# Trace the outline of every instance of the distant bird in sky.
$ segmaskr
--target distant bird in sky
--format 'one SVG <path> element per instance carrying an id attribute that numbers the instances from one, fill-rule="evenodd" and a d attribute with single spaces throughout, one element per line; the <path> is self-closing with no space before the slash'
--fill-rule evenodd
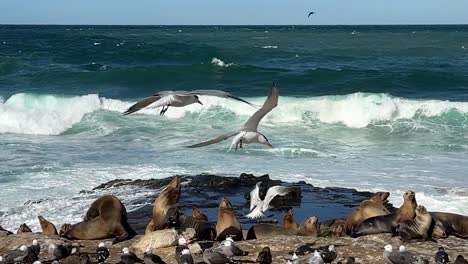
<path id="1" fill-rule="evenodd" d="M 312 12 L 314 11 L 310 12 L 309 12 L 308 16 L 309 18 L 312 14 L 316 14 L 316 12 Z"/>

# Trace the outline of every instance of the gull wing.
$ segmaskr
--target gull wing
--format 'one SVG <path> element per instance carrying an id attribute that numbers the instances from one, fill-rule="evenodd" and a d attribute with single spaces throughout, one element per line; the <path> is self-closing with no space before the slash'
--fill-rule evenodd
<path id="1" fill-rule="evenodd" d="M 278 105 L 278 90 L 274 82 L 271 88 L 270 94 L 263 104 L 263 106 L 252 115 L 241 128 L 240 131 L 255 132 L 257 132 L 258 125 L 265 115 L 267 114 Z"/>
<path id="2" fill-rule="evenodd" d="M 259 196 L 259 183 L 257 183 L 255 187 L 250 193 L 250 210 L 252 210 L 256 205 L 257 207 L 261 205 L 262 201 Z"/>
<path id="3" fill-rule="evenodd" d="M 253 219 L 262 218 L 266 216 L 263 214 L 261 209 L 260 206 L 258 206 L 248 214 L 244 216 L 248 217 L 247 218 Z"/>
<path id="4" fill-rule="evenodd" d="M 278 185 L 280 186 L 274 186 L 269 188 L 267 192 L 263 201 L 262 210 L 264 212 L 268 209 L 269 205 L 269 204 L 273 199 L 274 197 L 278 195 L 281 196 L 287 195 L 291 190 L 291 188 L 290 187 L 282 186 Z"/>
<path id="5" fill-rule="evenodd" d="M 201 147 L 217 143 L 227 139 L 239 133 L 237 132 L 234 133 L 224 134 L 210 140 L 192 145 L 191 146 L 187 146 L 187 148 L 194 148 Z"/>
<path id="6" fill-rule="evenodd" d="M 161 97 L 159 96 L 151 96 L 139 101 L 127 109 L 123 114 L 123 115 L 127 115 L 138 111 L 148 106 L 161 99 Z"/>
<path id="7" fill-rule="evenodd" d="M 199 95 L 214 96 L 224 98 L 232 99 L 251 105 L 249 106 L 257 107 L 259 107 L 258 106 L 240 98 L 229 93 L 224 91 L 218 90 L 195 90 L 191 92 L 188 94 Z"/>

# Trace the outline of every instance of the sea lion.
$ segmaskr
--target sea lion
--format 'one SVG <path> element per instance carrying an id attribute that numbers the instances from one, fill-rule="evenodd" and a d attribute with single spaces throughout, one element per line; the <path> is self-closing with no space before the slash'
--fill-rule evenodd
<path id="1" fill-rule="evenodd" d="M 86 220 L 73 225 L 67 224 L 63 225 L 61 229 L 60 235 L 65 238 L 71 239 L 88 240 L 92 240 L 105 239 L 115 237 L 113 244 L 129 239 L 136 235 L 136 233 L 130 226 L 127 221 L 127 213 L 125 207 L 117 197 L 110 195 L 105 195 L 93 202 L 84 219 Z"/>
<path id="2" fill-rule="evenodd" d="M 417 204 L 414 191 L 408 190 L 410 191 L 405 192 L 403 196 L 404 200 L 402 205 L 398 210 L 397 215 L 394 222 L 399 223 L 404 221 L 408 221 L 414 219 L 416 215 L 415 211 L 418 205 Z"/>
<path id="3" fill-rule="evenodd" d="M 468 238 L 468 216 L 461 215 L 457 214 L 440 212 L 429 212 L 433 218 L 435 222 L 435 226 L 434 228 L 433 235 L 444 236 L 446 237 L 450 235 L 453 235 L 460 238 Z"/>
<path id="4" fill-rule="evenodd" d="M 145 235 L 150 233 L 154 231 L 154 224 L 153 220 L 150 220 L 150 221 L 146 227 L 145 230 Z"/>
<path id="5" fill-rule="evenodd" d="M 414 239 L 418 239 L 427 240 L 431 239 L 429 232 L 433 222 L 431 214 L 428 212 L 424 206 L 421 205 L 416 207 L 415 213 L 416 215 L 414 219 L 401 222 L 397 226 L 397 231 L 402 241 L 408 241 Z"/>
<path id="6" fill-rule="evenodd" d="M 339 218 L 335 219 L 332 219 L 324 221 L 319 223 L 320 235 L 318 236 L 325 237 L 341 237 L 346 235 L 345 230 L 345 226 L 347 218 Z"/>
<path id="7" fill-rule="evenodd" d="M 181 189 L 181 178 L 178 176 L 172 180 L 164 190 L 160 192 L 154 202 L 153 209 L 153 218 L 154 230 L 151 231 L 164 229 L 168 227 L 166 220 L 166 214 L 168 209 L 174 206 L 179 202 Z"/>
<path id="8" fill-rule="evenodd" d="M 415 193 L 412 191 L 408 191 L 403 194 L 404 201 L 400 208 L 391 214 L 372 217 L 365 220 L 353 228 L 350 233 L 350 236 L 355 237 L 366 235 L 384 233 L 395 233 L 397 224 L 403 221 L 411 221 L 415 215 L 415 211 L 417 204 L 415 197 Z"/>
<path id="9" fill-rule="evenodd" d="M 196 219 L 201 220 L 208 221 L 208 219 L 206 215 L 197 208 L 195 207 L 193 207 L 192 211 L 193 215 Z"/>
<path id="10" fill-rule="evenodd" d="M 355 237 L 373 234 L 388 233 L 394 233 L 395 229 L 394 224 L 396 214 L 390 214 L 388 215 L 378 216 L 367 219 L 362 222 L 358 225 L 352 230 L 350 236 Z"/>
<path id="11" fill-rule="evenodd" d="M 176 227 L 182 230 L 189 228 L 193 228 L 196 233 L 195 237 L 199 240 L 216 240 L 216 231 L 214 226 L 208 222 L 204 220 L 199 220 L 192 216 L 187 216 L 181 213 L 179 209 L 175 210 L 172 208 L 168 210 L 167 216 L 166 216 L 172 227 Z"/>
<path id="12" fill-rule="evenodd" d="M 47 220 L 43 217 L 42 216 L 38 216 L 38 219 L 40 223 L 42 231 L 42 234 L 47 235 L 58 235 L 57 229 L 56 229 L 55 225 Z"/>
<path id="13" fill-rule="evenodd" d="M 388 200 L 389 192 L 378 192 L 370 198 L 361 202 L 361 204 L 353 210 L 353 211 L 348 217 L 345 224 L 345 230 L 346 234 L 351 234 L 352 230 L 359 224 L 363 221 L 369 218 L 382 215 L 386 215 L 391 213 L 389 209 L 387 209 L 388 204 Z"/>
<path id="14" fill-rule="evenodd" d="M 235 211 L 232 207 L 231 202 L 225 197 L 223 197 L 219 205 L 218 209 L 217 218 L 216 231 L 217 235 L 216 240 L 220 241 L 221 240 L 225 240 L 227 236 L 231 236 L 235 241 L 239 241 L 243 239 L 242 229 L 240 224 L 236 216 Z"/>
<path id="15" fill-rule="evenodd" d="M 26 223 L 22 223 L 24 224 L 21 224 L 17 231 L 17 234 L 22 233 L 32 233 L 32 231 Z"/>
<path id="16" fill-rule="evenodd" d="M 298 225 L 295 221 L 293 217 L 292 207 L 284 214 L 283 219 L 283 227 L 290 229 L 297 230 L 298 226 Z"/>
<path id="17" fill-rule="evenodd" d="M 303 221 L 301 223 L 296 230 L 289 228 L 285 228 L 285 227 L 272 224 L 257 224 L 253 226 L 248 230 L 247 234 L 246 239 L 258 239 L 269 238 L 274 237 L 280 235 L 286 235 L 291 236 L 295 235 L 300 236 L 310 236 L 317 237 L 320 233 L 320 229 L 317 217 L 313 216 L 307 218 Z"/>

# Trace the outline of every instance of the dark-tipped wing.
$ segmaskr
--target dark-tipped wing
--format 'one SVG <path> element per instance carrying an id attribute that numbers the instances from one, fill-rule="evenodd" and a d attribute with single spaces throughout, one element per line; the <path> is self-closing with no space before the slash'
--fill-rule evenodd
<path id="1" fill-rule="evenodd" d="M 315 12 L 309 12 L 308 17 L 309 17 L 313 14 L 315 14 Z"/>
<path id="2" fill-rule="evenodd" d="M 263 104 L 263 106 L 252 115 L 241 128 L 240 131 L 255 132 L 257 132 L 258 125 L 265 115 L 267 114 L 278 105 L 278 96 L 279 98 L 278 90 L 274 83 L 273 84 L 271 88 L 270 94 Z"/>
<path id="3" fill-rule="evenodd" d="M 254 107 L 258 107 L 258 106 L 247 101 L 231 94 L 224 91 L 218 90 L 196 90 L 189 92 L 189 94 L 198 95 L 214 96 L 218 97 L 231 99 L 239 101 L 250 105 Z"/>
<path id="4" fill-rule="evenodd" d="M 153 95 L 155 96 L 148 97 L 140 101 L 139 101 L 126 110 L 123 114 L 126 115 L 136 112 L 148 106 L 161 99 L 161 96 L 157 95 Z"/>
<path id="5" fill-rule="evenodd" d="M 237 132 L 234 133 L 224 134 L 210 140 L 196 144 L 189 146 L 186 147 L 188 148 L 194 148 L 201 147 L 217 143 L 227 139 L 239 133 Z"/>

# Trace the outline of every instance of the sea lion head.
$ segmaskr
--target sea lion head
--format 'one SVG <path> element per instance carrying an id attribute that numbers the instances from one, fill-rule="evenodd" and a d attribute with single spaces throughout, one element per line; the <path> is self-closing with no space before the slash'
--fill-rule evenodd
<path id="1" fill-rule="evenodd" d="M 408 191 L 406 191 L 403 196 L 404 200 L 406 200 L 412 202 L 416 202 L 415 196 L 415 192 L 410 190 Z"/>
<path id="2" fill-rule="evenodd" d="M 306 233 L 313 234 L 318 234 L 319 232 L 318 218 L 316 216 L 312 216 L 307 218 L 301 223 L 301 226 L 305 229 Z"/>
<path id="3" fill-rule="evenodd" d="M 169 184 L 168 186 L 175 189 L 180 189 L 181 185 L 181 178 L 180 176 L 176 176 Z"/>
<path id="4" fill-rule="evenodd" d="M 332 232 L 332 237 L 341 237 L 345 235 L 345 228 L 344 224 L 339 224 L 341 225 L 337 225 L 331 230 Z"/>
<path id="5" fill-rule="evenodd" d="M 290 215 L 292 218 L 293 214 L 292 208 L 289 208 L 286 212 L 284 216 L 284 217 L 288 217 L 287 216 L 289 217 Z"/>
<path id="6" fill-rule="evenodd" d="M 445 229 L 442 223 L 441 222 L 437 222 L 434 227 L 432 233 L 433 238 L 439 239 L 440 238 L 446 238 L 448 237 L 445 231 Z"/>
<path id="7" fill-rule="evenodd" d="M 382 202 L 386 201 L 390 194 L 389 192 L 378 192 L 374 194 L 370 199 L 371 201 L 378 202 Z"/>
<path id="8" fill-rule="evenodd" d="M 177 227 L 179 222 L 179 218 L 181 214 L 181 213 L 178 206 L 177 205 L 168 209 L 166 213 L 166 222 L 169 226 L 170 227 Z"/>
<path id="9" fill-rule="evenodd" d="M 59 234 L 60 237 L 65 237 L 66 239 L 68 231 L 70 231 L 72 227 L 72 225 L 70 224 L 63 224 L 61 227 Z"/>
<path id="10" fill-rule="evenodd" d="M 38 216 L 38 219 L 42 228 L 44 228 L 49 224 L 49 220 L 48 222 L 44 217 L 40 216 Z"/>
<path id="11" fill-rule="evenodd" d="M 219 205 L 219 209 L 230 208 L 232 208 L 232 205 L 228 199 L 229 198 L 223 197 Z"/>
<path id="12" fill-rule="evenodd" d="M 18 233 L 28 233 L 32 232 L 32 231 L 26 223 L 22 223 L 24 224 L 21 224 L 17 232 Z"/>
<path id="13" fill-rule="evenodd" d="M 416 211 L 416 215 L 428 214 L 426 213 L 428 213 L 426 208 L 424 206 L 421 205 L 417 206 L 415 213 Z"/>

